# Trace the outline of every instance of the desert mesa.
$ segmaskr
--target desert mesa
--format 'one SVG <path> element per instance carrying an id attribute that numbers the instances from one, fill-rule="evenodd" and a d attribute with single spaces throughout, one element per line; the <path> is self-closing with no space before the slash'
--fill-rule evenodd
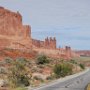
<path id="1" fill-rule="evenodd" d="M 22 18 L 21 14 L 18 12 L 13 12 L 9 10 L 4 8 L 5 7 L 0 7 L 0 48 L 1 50 L 7 48 L 15 50 L 31 51 L 34 51 L 39 54 L 44 54 L 50 57 L 59 58 L 69 59 L 73 57 L 79 56 L 79 54 L 78 54 L 71 49 L 71 47 L 67 46 L 64 48 L 57 48 L 57 41 L 55 37 L 46 37 L 45 40 L 41 41 L 42 40 L 33 39 L 31 36 L 31 26 L 29 25 L 23 25 Z"/>

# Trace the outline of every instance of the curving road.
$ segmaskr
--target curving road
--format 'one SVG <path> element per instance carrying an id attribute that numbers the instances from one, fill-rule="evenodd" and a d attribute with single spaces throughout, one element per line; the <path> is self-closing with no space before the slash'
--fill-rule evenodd
<path id="1" fill-rule="evenodd" d="M 49 85 L 44 85 L 44 86 L 33 89 L 34 90 L 85 90 L 85 88 L 90 81 L 90 70 L 88 70 L 88 71 L 82 74 L 78 75 L 75 76 L 74 74 L 75 77 L 70 76 L 72 77 L 68 77 L 68 79 L 66 78 L 67 79 L 60 81 L 62 80 L 57 80 L 52 83 L 47 84 Z"/>

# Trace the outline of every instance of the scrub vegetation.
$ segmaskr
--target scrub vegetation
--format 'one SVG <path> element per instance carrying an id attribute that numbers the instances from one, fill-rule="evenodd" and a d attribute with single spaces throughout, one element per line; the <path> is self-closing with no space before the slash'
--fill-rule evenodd
<path id="1" fill-rule="evenodd" d="M 0 61 L 0 79 L 2 79 L 5 81 L 1 83 L 3 84 L 1 85 L 0 86 L 1 87 L 9 88 L 6 90 L 26 90 L 28 89 L 24 87 L 30 86 L 31 87 L 35 87 L 41 85 L 42 83 L 46 83 L 56 79 L 58 78 L 65 77 L 65 76 L 73 74 L 81 71 L 85 68 L 83 64 L 79 63 L 78 62 L 74 60 L 70 60 L 67 62 L 66 60 L 62 59 L 56 59 L 50 58 L 44 55 L 38 55 L 38 56 L 32 59 L 28 59 L 21 57 L 14 59 L 13 59 L 9 57 L 5 58 L 4 60 Z"/>

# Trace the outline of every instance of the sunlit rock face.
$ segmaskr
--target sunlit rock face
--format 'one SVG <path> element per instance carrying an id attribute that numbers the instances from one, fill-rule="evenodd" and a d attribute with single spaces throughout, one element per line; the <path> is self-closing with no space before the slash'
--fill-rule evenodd
<path id="1" fill-rule="evenodd" d="M 45 54 L 50 57 L 70 59 L 72 56 L 76 56 L 76 53 L 72 52 L 71 48 L 70 47 L 62 48 L 57 48 L 56 40 L 55 36 L 53 39 L 52 37 L 48 38 L 49 37 L 45 38 L 45 40 L 44 41 L 33 39 L 31 36 L 31 27 L 28 25 L 23 25 L 22 21 L 22 17 L 20 13 L 18 12 L 13 12 L 2 7 L 0 7 L 0 49 L 1 51 L 3 47 L 4 49 L 7 48 L 20 50 L 24 50 L 25 52 L 29 50 L 30 53 L 30 49 L 32 51 L 34 51 L 40 54 Z M 20 56 L 24 55 L 25 54 L 20 54 Z M 9 53 L 10 55 L 8 56 L 11 56 L 10 51 Z M 28 56 L 27 53 L 25 57 Z M 3 55 L 6 56 L 6 55 L 7 54 Z M 11 55 L 14 56 L 16 55 Z"/>
<path id="2" fill-rule="evenodd" d="M 19 12 L 14 13 L 16 12 L 11 12 L 11 11 L 6 9 L 2 7 L 0 7 L 0 47 L 4 47 L 19 48 L 31 48 L 32 47 L 31 43 L 32 45 L 31 34 L 31 27 L 28 25 L 23 25 L 22 22 L 22 17 Z"/>

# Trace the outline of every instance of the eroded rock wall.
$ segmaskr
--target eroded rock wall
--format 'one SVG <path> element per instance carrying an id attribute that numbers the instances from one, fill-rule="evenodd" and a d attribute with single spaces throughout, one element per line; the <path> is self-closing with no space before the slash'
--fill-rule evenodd
<path id="1" fill-rule="evenodd" d="M 4 47 L 5 46 L 6 47 L 10 47 L 11 45 L 12 48 L 20 48 L 20 47 L 20 44 L 25 45 L 27 47 L 31 47 L 32 46 L 31 33 L 31 27 L 28 25 L 23 25 L 22 22 L 22 17 L 19 12 L 11 12 L 11 11 L 6 9 L 2 7 L 0 7 L 0 45 Z M 14 44 L 16 45 L 13 44 L 16 43 L 18 43 L 19 45 Z M 19 46 L 19 47 L 16 47 L 18 46 Z"/>

